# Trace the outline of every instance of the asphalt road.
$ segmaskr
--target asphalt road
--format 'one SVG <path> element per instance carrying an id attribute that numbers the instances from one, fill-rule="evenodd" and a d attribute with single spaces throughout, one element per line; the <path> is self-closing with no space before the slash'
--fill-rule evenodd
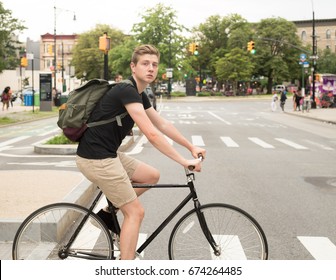
<path id="1" fill-rule="evenodd" d="M 270 259 L 293 260 L 336 258 L 336 247 L 334 199 L 336 194 L 335 160 L 336 143 L 335 126 L 278 112 L 271 112 L 268 100 L 248 101 L 213 102 L 205 100 L 201 102 L 165 102 L 160 109 L 163 116 L 171 121 L 194 143 L 207 149 L 207 156 L 201 173 L 195 176 L 201 203 L 222 202 L 235 205 L 250 213 L 262 226 L 268 238 Z M 54 119 L 50 119 L 37 122 L 15 126 L 0 136 L 2 142 L 25 137 L 1 151 L 0 163 L 3 170 L 42 170 L 47 169 L 76 171 L 73 156 L 40 156 L 32 153 L 32 144 L 57 133 Z M 186 195 L 185 191 L 167 190 L 151 190 L 141 198 L 146 210 L 146 217 L 141 229 L 140 239 L 143 240 L 176 205 Z M 138 158 L 154 165 L 161 171 L 161 183 L 185 182 L 184 172 L 181 167 L 167 159 L 142 138 L 138 138 L 136 144 L 128 152 Z M 162 233 L 146 250 L 144 255 L 145 259 L 167 259 L 168 238 L 173 225 L 169 225 Z M 173 143 L 185 156 L 189 156 L 188 152 Z"/>

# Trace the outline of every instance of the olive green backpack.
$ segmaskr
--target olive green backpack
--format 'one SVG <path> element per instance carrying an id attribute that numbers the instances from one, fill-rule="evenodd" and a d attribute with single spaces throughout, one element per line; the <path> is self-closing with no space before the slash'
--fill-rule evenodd
<path id="1" fill-rule="evenodd" d="M 78 141 L 88 127 L 91 127 L 101 125 L 112 122 L 117 121 L 118 125 L 122 127 L 121 119 L 128 115 L 127 111 L 120 115 L 115 116 L 110 119 L 87 123 L 93 110 L 98 102 L 116 83 L 111 84 L 107 81 L 102 79 L 92 79 L 82 86 L 70 92 L 67 102 L 60 106 L 59 111 L 59 116 L 57 124 L 63 131 L 64 135 L 69 139 L 74 142 Z M 133 86 L 133 83 L 129 80 L 124 80 L 119 83 L 126 83 Z"/>

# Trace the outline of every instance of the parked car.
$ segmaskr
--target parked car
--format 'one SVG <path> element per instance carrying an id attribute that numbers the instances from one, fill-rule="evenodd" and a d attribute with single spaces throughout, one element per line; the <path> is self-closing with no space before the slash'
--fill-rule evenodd
<path id="1" fill-rule="evenodd" d="M 157 99 L 156 101 L 156 96 L 153 92 L 151 86 L 147 86 L 144 92 L 146 93 L 149 98 L 149 99 L 151 103 L 151 104 L 156 111 L 157 106 L 156 103 Z"/>
<path id="2" fill-rule="evenodd" d="M 160 94 L 168 94 L 168 85 L 164 83 L 162 84 L 160 84 L 159 89 Z"/>
<path id="3" fill-rule="evenodd" d="M 286 87 L 285 85 L 276 85 L 273 89 L 274 91 L 279 92 L 284 91 Z"/>

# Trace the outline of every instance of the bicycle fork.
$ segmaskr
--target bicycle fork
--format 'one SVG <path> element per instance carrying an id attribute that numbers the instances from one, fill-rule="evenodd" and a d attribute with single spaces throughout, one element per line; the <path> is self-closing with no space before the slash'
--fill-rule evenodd
<path id="1" fill-rule="evenodd" d="M 201 205 L 197 198 L 195 199 L 193 199 L 196 212 L 202 231 L 210 245 L 213 250 L 213 251 L 216 256 L 220 256 L 221 253 L 220 246 L 217 245 L 208 227 L 204 214 L 201 210 Z"/>

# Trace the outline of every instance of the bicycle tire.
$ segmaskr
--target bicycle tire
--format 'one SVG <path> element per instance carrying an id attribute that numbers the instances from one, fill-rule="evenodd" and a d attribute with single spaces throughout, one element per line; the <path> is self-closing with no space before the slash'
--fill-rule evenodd
<path id="1" fill-rule="evenodd" d="M 217 203 L 213 204 L 207 204 L 200 207 L 204 215 L 208 227 L 216 243 L 219 247 L 220 255 L 216 256 L 214 252 L 202 231 L 197 215 L 196 210 L 194 209 L 185 214 L 177 223 L 173 229 L 169 241 L 168 248 L 169 258 L 172 260 L 236 260 L 244 259 L 253 260 L 266 260 L 268 257 L 268 246 L 266 237 L 261 227 L 251 215 L 239 208 L 231 205 Z"/>
<path id="2" fill-rule="evenodd" d="M 97 215 L 85 208 L 76 204 L 62 202 L 60 203 L 50 204 L 38 209 L 28 216 L 19 227 L 13 240 L 12 257 L 15 260 L 47 260 L 78 259 L 113 259 L 113 241 L 108 229 Z M 87 219 L 68 250 L 64 246 L 69 242 L 70 238 L 74 233 L 83 219 L 87 215 Z"/>

